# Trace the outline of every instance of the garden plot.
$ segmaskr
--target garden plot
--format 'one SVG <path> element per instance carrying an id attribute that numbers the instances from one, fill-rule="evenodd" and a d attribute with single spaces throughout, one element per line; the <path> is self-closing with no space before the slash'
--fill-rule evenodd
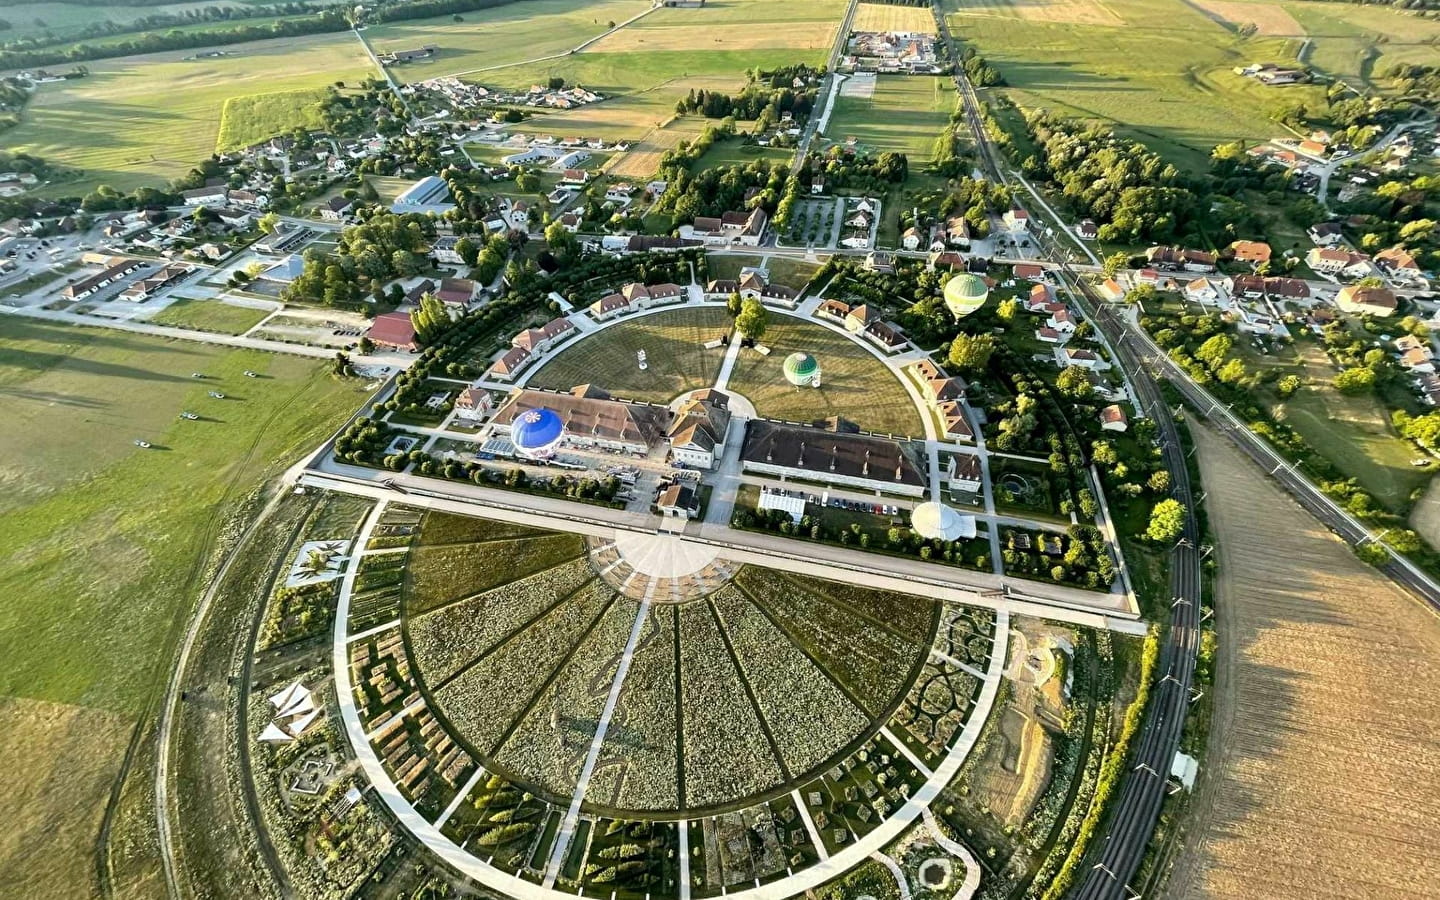
<path id="1" fill-rule="evenodd" d="M 788 637 L 849 691 L 871 716 L 878 716 L 892 704 L 907 685 L 912 671 L 929 647 L 928 634 L 923 642 L 906 640 L 849 613 L 815 594 L 799 589 L 787 579 L 763 569 L 746 568 L 738 575 L 735 583 L 763 608 Z"/>
<path id="2" fill-rule="evenodd" d="M 490 753 L 507 735 L 518 718 L 603 615 L 615 595 L 603 584 L 594 581 L 532 625 L 463 669 L 440 686 L 431 688 L 435 703 L 449 719 L 460 739 L 483 753 Z"/>
<path id="3" fill-rule="evenodd" d="M 419 547 L 413 550 L 406 593 L 407 610 L 412 613 L 424 612 L 472 596 L 533 573 L 554 567 L 580 556 L 584 549 L 581 539 L 573 535 L 553 534 L 544 537 L 489 544 L 479 548 L 473 545 Z"/>
<path id="4" fill-rule="evenodd" d="M 744 683 L 729 654 L 708 602 L 682 606 L 679 617 L 682 640 L 683 767 L 685 783 L 685 806 L 694 808 L 723 803 L 777 786 L 782 780 L 782 773 L 772 751 L 757 710 L 747 696 Z"/>
<path id="5" fill-rule="evenodd" d="M 729 586 L 711 597 L 742 670 L 754 693 L 789 771 L 799 774 L 813 768 L 860 735 L 870 722 L 867 716 L 846 697 L 845 693 L 741 593 Z"/>
<path id="6" fill-rule="evenodd" d="M 594 575 L 582 559 L 551 569 L 436 611 L 409 617 L 406 627 L 417 665 L 430 684 L 437 684 L 450 676 L 467 662 L 490 651 L 500 642 L 545 614 L 592 579 Z"/>
<path id="7" fill-rule="evenodd" d="M 930 767 L 938 764 L 954 736 L 963 726 L 981 684 L 980 680 L 949 661 L 933 659 L 925 665 L 896 714 L 896 721 L 904 727 L 897 736 L 906 742 Z"/>
<path id="8" fill-rule="evenodd" d="M 604 807 L 632 810 L 668 811 L 679 808 L 677 695 L 678 663 L 677 608 L 672 606 L 653 607 L 643 630 L 607 732 L 606 740 L 587 792 L 587 802 Z"/>
<path id="9" fill-rule="evenodd" d="M 582 890 L 589 888 L 596 896 L 610 896 L 627 900 L 644 900 L 653 894 L 657 897 L 676 896 L 678 891 L 678 826 L 670 822 L 628 821 L 613 819 L 598 819 L 592 828 L 587 855 L 580 879 Z"/>
<path id="10" fill-rule="evenodd" d="M 349 648 L 349 658 L 355 697 L 361 718 L 368 729 L 387 721 L 397 712 L 419 699 L 408 660 L 405 655 L 402 637 L 399 628 L 393 628 L 352 643 Z"/>
<path id="11" fill-rule="evenodd" d="M 774 817 L 765 805 L 727 813 L 705 820 L 703 830 L 707 882 L 728 887 L 749 884 L 775 876 L 786 869 L 787 857 L 775 827 Z"/>
<path id="12" fill-rule="evenodd" d="M 473 854 L 490 859 L 491 864 L 513 873 L 525 865 L 540 829 L 552 808 L 499 775 L 491 774 L 482 779 L 445 823 L 443 833 Z"/>
<path id="13" fill-rule="evenodd" d="M 572 795 L 615 677 L 618 666 L 639 609 L 639 603 L 624 597 L 614 602 L 572 654 L 568 663 L 528 712 L 495 757 L 497 764 L 562 799 Z"/>
<path id="14" fill-rule="evenodd" d="M 923 783 L 924 778 L 888 740 L 877 734 L 852 755 L 827 771 L 822 777 L 798 789 L 827 850 L 833 854 L 873 829 Z"/>

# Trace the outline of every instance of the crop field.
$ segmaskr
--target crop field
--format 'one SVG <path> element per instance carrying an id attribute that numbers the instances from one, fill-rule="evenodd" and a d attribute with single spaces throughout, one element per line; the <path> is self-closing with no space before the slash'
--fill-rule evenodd
<path id="1" fill-rule="evenodd" d="M 633 24 L 599 41 L 591 48 L 596 52 L 687 50 L 692 51 L 773 49 L 826 50 L 832 45 L 846 5 L 840 0 L 798 0 L 794 3 L 774 3 L 767 0 L 722 0 L 708 3 L 702 8 L 661 8 Z"/>
<path id="2" fill-rule="evenodd" d="M 256 0 L 183 0 L 179 2 L 137 3 L 118 3 L 101 6 L 68 2 L 64 0 L 19 0 L 4 4 L 4 18 L 12 26 L 3 33 L 6 40 L 52 35 L 58 37 L 79 33 L 82 29 L 102 21 L 123 27 L 132 25 L 136 20 L 158 14 L 178 14 L 210 8 L 238 8 L 257 5 L 270 5 Z M 225 23 L 211 23 L 210 27 L 224 27 Z M 334 3 L 342 0 L 321 0 L 321 3 Z M 262 21 L 253 19 L 246 22 Z"/>
<path id="3" fill-rule="evenodd" d="M 416 82 L 446 75 L 472 73 L 475 81 L 489 84 L 487 70 L 565 53 L 605 32 L 612 22 L 618 24 L 644 11 L 650 4 L 644 0 L 528 0 L 461 14 L 464 22 L 455 23 L 450 15 L 369 26 L 363 33 L 377 54 L 434 45 L 440 49 L 434 58 L 392 66 L 391 74 L 400 82 Z"/>
<path id="4" fill-rule="evenodd" d="M 1196 4 L 1206 12 L 1228 24 L 1233 29 L 1241 29 L 1248 26 L 1254 28 L 1256 33 L 1265 36 L 1293 37 L 1305 35 L 1305 29 L 1285 7 L 1277 3 L 1251 2 L 1244 0 L 1196 0 Z"/>
<path id="5" fill-rule="evenodd" d="M 607 171 L 609 175 L 622 178 L 645 179 L 657 172 L 664 153 L 679 144 L 681 140 L 691 139 L 700 133 L 699 119 L 691 118 L 676 118 L 670 123 L 651 128 L 624 154 L 613 160 Z"/>
<path id="6" fill-rule="evenodd" d="M 1323 2 L 1289 2 L 1284 6 L 1303 26 L 1314 42 L 1306 61 L 1326 73 L 1348 79 L 1355 79 L 1375 89 L 1372 78 L 1396 63 L 1433 64 L 1436 40 L 1440 35 L 1440 22 L 1389 7 L 1342 7 Z"/>
<path id="7" fill-rule="evenodd" d="M 1322 896 L 1345 884 L 1350 895 L 1370 897 L 1423 896 L 1434 891 L 1426 874 L 1440 869 L 1440 852 L 1432 843 L 1413 839 L 1427 828 L 1432 809 L 1415 798 L 1440 796 L 1440 771 L 1432 764 L 1440 750 L 1440 699 L 1432 688 L 1440 673 L 1440 639 L 1433 614 L 1356 558 L 1350 550 L 1305 513 L 1225 440 L 1204 429 L 1195 432 L 1219 564 L 1217 632 L 1219 636 L 1213 722 L 1183 851 L 1166 896 Z"/>
<path id="8" fill-rule="evenodd" d="M 955 107 L 956 98 L 952 80 L 944 77 L 891 75 L 878 77 L 872 97 L 841 96 L 837 98 L 826 131 L 826 137 L 833 141 L 843 141 L 850 137 L 878 152 L 891 151 L 905 153 L 915 168 L 932 157 L 934 141 L 946 125 Z"/>
<path id="9" fill-rule="evenodd" d="M 164 676 L 176 633 L 200 587 L 196 579 L 215 545 L 218 524 L 251 490 L 333 430 L 364 396 L 359 387 L 332 379 L 322 364 L 293 357 L 227 350 L 93 329 L 77 329 L 10 318 L 0 324 L 0 408 L 8 424 L 0 438 L 0 482 L 6 489 L 0 505 L 0 584 L 11 601 L 0 612 L 0 699 L 13 724 L 0 747 L 0 768 L 10 774 L 0 810 L 10 824 L 0 850 L 7 887 L 37 897 L 79 897 L 91 893 L 95 828 L 133 727 Z M 222 402 L 205 397 L 217 385 L 233 396 Z M 186 408 L 204 415 L 197 423 L 177 419 Z M 149 439 L 157 449 L 142 452 L 131 441 Z M 196 370 L 212 377 L 202 382 L 189 377 Z M 269 377 L 244 379 L 247 368 Z"/>
<path id="10" fill-rule="evenodd" d="M 564 390 L 584 383 L 596 383 L 616 397 L 642 401 L 665 403 L 684 393 L 713 385 L 725 352 L 724 347 L 708 350 L 702 345 L 725 334 L 730 324 L 729 316 L 721 306 L 708 308 L 667 310 L 614 324 L 562 351 L 536 372 L 527 385 Z M 641 372 L 635 359 L 638 350 L 646 351 L 648 368 Z"/>
<path id="11" fill-rule="evenodd" d="M 298 128 L 308 130 L 322 130 L 325 124 L 320 105 L 326 94 L 324 89 L 313 89 L 233 96 L 225 100 L 216 147 L 217 152 L 225 152 L 244 148 Z"/>
<path id="12" fill-rule="evenodd" d="M 935 20 L 928 6 L 904 6 L 881 3 L 867 3 L 863 2 L 858 5 L 852 30 L 858 32 L 903 32 L 936 33 Z"/>
<path id="13" fill-rule="evenodd" d="M 269 315 L 270 310 L 234 305 L 212 300 L 195 300 L 182 298 L 175 301 L 148 319 L 150 323 L 188 329 L 238 335 L 248 331 Z"/>
<path id="14" fill-rule="evenodd" d="M 1279 127 L 1272 118 L 1279 108 L 1322 96 L 1320 86 L 1273 88 L 1233 74 L 1230 68 L 1259 60 L 1281 63 L 1294 60 L 1300 38 L 1240 38 L 1227 27 L 1183 0 L 1116 0 L 1112 2 L 1028 3 L 1005 0 L 947 0 L 948 20 L 956 38 L 970 44 L 1000 70 L 1010 87 L 998 89 L 1022 107 L 1041 107 L 1066 115 L 1112 121 L 1125 134 L 1143 141 L 1178 164 L 1194 170 L 1202 169 L 1213 145 L 1238 138 L 1266 139 Z"/>
<path id="15" fill-rule="evenodd" d="M 854 341 L 824 327 L 774 313 L 761 342 L 772 351 L 766 357 L 751 349 L 740 352 L 728 386 L 751 401 L 761 416 L 789 421 L 808 422 L 838 415 L 869 431 L 916 436 L 924 434 L 919 412 L 903 385 L 881 361 Z M 796 388 L 786 381 L 781 372 L 783 360 L 793 352 L 807 352 L 816 358 L 822 369 L 821 387 Z"/>
<path id="16" fill-rule="evenodd" d="M 228 46 L 224 57 L 184 61 L 194 50 L 94 61 L 88 78 L 41 86 L 28 106 L 21 124 L 6 133 L 6 149 L 26 151 L 83 172 L 76 181 L 51 188 L 79 194 L 94 185 L 109 184 L 123 191 L 144 185 L 162 185 L 215 152 L 226 100 L 236 96 L 314 90 L 337 81 L 354 83 L 375 73 L 358 42 L 350 34 L 327 34 Z"/>

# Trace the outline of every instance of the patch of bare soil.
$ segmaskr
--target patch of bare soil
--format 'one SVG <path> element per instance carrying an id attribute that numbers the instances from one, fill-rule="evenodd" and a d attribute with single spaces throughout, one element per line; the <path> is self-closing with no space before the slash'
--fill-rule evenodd
<path id="1" fill-rule="evenodd" d="M 1292 501 L 1220 436 L 1196 429 L 1220 567 L 1217 610 L 1220 646 L 1213 726 L 1182 854 L 1165 895 L 1180 898 L 1434 898 L 1440 851 L 1432 836 L 1440 788 L 1440 618 L 1373 570 Z"/>

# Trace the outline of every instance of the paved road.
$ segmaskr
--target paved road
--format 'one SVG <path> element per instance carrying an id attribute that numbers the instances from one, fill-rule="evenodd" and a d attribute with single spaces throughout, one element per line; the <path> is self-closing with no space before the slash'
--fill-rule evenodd
<path id="1" fill-rule="evenodd" d="M 833 100 L 833 94 L 837 93 L 843 77 L 836 76 L 835 69 L 848 43 L 848 38 L 858 6 L 859 0 L 850 0 L 826 62 L 827 73 L 823 81 L 820 93 L 825 99 L 813 113 L 797 146 L 791 166 L 791 172 L 798 172 L 808 153 L 813 140 L 817 136 L 822 119 L 827 119 Z"/>

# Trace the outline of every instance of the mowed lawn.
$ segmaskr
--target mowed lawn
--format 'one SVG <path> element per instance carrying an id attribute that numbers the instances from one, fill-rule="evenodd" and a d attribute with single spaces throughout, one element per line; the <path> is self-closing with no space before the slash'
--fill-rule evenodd
<path id="1" fill-rule="evenodd" d="M 647 402 L 667 403 L 683 393 L 714 385 L 726 348 L 704 349 L 704 343 L 719 338 L 728 331 L 731 321 L 725 309 L 718 307 L 667 310 L 611 325 L 559 353 L 529 380 L 528 386 L 566 390 L 581 384 L 592 383 L 621 398 Z M 645 350 L 648 368 L 643 371 L 638 368 L 637 351 Z"/>
<path id="2" fill-rule="evenodd" d="M 1124 134 L 1140 139 L 1175 162 L 1193 170 L 1202 170 L 1213 145 L 1238 138 L 1265 139 L 1279 132 L 1273 117 L 1281 107 L 1324 97 L 1321 86 L 1267 87 L 1231 72 L 1232 67 L 1256 61 L 1293 62 L 1302 37 L 1240 39 L 1232 29 L 1181 0 L 1067 0 L 1058 4 L 1017 0 L 946 0 L 947 17 L 956 38 L 973 46 L 1003 73 L 1009 87 L 1000 90 L 1022 107 L 1045 108 L 1060 114 L 1113 121 Z"/>
<path id="3" fill-rule="evenodd" d="M 879 152 L 894 151 L 906 154 L 913 169 L 932 158 L 935 140 L 945 127 L 955 107 L 956 97 L 952 81 L 947 77 L 883 75 L 877 78 L 873 96 L 869 98 L 843 95 L 837 98 L 825 132 L 828 140 L 839 142 L 853 137 L 861 144 Z"/>
<path id="4" fill-rule="evenodd" d="M 319 35 L 230 46 L 225 57 L 185 61 L 191 50 L 91 62 L 88 78 L 41 86 L 24 113 L 22 123 L 4 135 L 7 149 L 28 151 L 63 166 L 84 170 L 78 181 L 52 186 L 50 193 L 80 194 L 101 183 L 123 190 L 167 183 L 215 152 L 225 103 L 231 97 L 322 88 L 339 80 L 352 85 L 376 73 L 353 34 Z"/>
<path id="5" fill-rule="evenodd" d="M 646 10 L 650 4 L 643 0 L 527 0 L 462 14 L 458 23 L 449 15 L 425 19 L 369 26 L 363 33 L 377 54 L 434 45 L 440 49 L 434 58 L 395 66 L 390 71 L 401 82 L 421 81 L 445 75 L 514 64 L 565 52 L 604 33 L 613 21 L 616 25 Z M 477 73 L 472 80 L 488 84 L 486 73 Z"/>
<path id="6" fill-rule="evenodd" d="M 147 320 L 152 323 L 190 329 L 236 335 L 242 334 L 252 328 L 270 314 L 270 310 L 228 304 L 217 300 L 182 299 L 172 303 Z"/>
<path id="7" fill-rule="evenodd" d="M 923 424 L 913 399 L 889 368 L 856 342 L 825 327 L 771 311 L 769 326 L 760 342 L 771 350 L 767 357 L 754 350 L 741 350 L 728 385 L 753 403 L 759 416 L 790 421 L 809 422 L 838 415 L 869 431 L 924 437 Z M 782 370 L 784 359 L 793 352 L 808 352 L 818 360 L 822 373 L 820 388 L 793 386 L 785 380 Z"/>
<path id="8" fill-rule="evenodd" d="M 0 750 L 0 815 L 6 822 L 0 853 L 6 895 L 48 898 L 93 896 L 95 829 L 133 729 L 167 674 L 177 638 L 203 585 L 203 575 L 224 519 L 246 496 L 337 427 L 364 399 L 360 386 L 334 379 L 322 361 L 168 341 L 92 328 L 78 329 L 11 318 L 0 321 L 0 459 L 0 593 L 8 599 L 0 608 L 0 712 L 8 722 Z M 177 415 L 188 408 L 206 418 L 181 422 Z M 205 396 L 214 387 L 232 395 L 222 402 Z M 148 439 L 156 449 L 140 450 L 131 441 Z M 196 370 L 212 376 L 203 382 L 190 377 Z M 244 378 L 246 368 L 263 376 Z"/>

